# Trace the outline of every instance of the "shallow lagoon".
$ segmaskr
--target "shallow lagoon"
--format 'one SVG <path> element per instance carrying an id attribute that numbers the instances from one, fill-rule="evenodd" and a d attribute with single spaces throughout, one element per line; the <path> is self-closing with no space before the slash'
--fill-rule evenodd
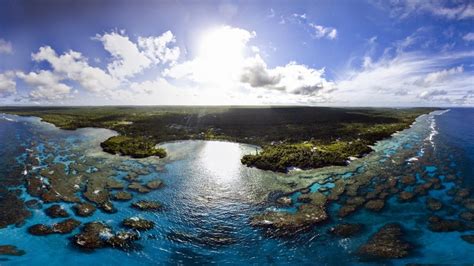
<path id="1" fill-rule="evenodd" d="M 66 264 L 71 265 L 87 264 L 102 265 L 119 264 L 144 265 L 161 263 L 276 264 L 300 263 L 305 264 L 365 264 L 353 252 L 386 222 L 400 222 L 407 230 L 407 239 L 416 245 L 411 257 L 390 261 L 395 264 L 416 263 L 473 263 L 474 246 L 461 240 L 459 232 L 433 233 L 426 228 L 428 213 L 423 197 L 409 203 L 399 203 L 395 197 L 389 198 L 383 211 L 377 214 L 363 209 L 343 219 L 344 222 L 359 222 L 365 224 L 366 230 L 359 236 L 343 239 L 334 237 L 326 233 L 329 227 L 342 220 L 337 216 L 338 202 L 329 206 L 330 221 L 293 238 L 268 238 L 260 229 L 249 226 L 249 218 L 265 210 L 294 211 L 295 206 L 282 208 L 266 200 L 276 195 L 287 194 L 296 199 L 298 190 L 309 186 L 313 193 L 323 186 L 333 188 L 334 182 L 319 184 L 321 180 L 354 179 L 364 175 L 378 175 L 392 171 L 410 174 L 443 176 L 445 171 L 465 178 L 473 171 L 465 165 L 473 165 L 472 155 L 472 123 L 465 122 L 458 126 L 471 128 L 452 128 L 461 115 L 465 119 L 473 119 L 473 110 L 456 109 L 440 115 L 427 115 L 419 118 L 413 127 L 397 134 L 391 139 L 376 143 L 375 152 L 363 159 L 354 160 L 348 167 L 331 167 L 309 171 L 292 171 L 289 175 L 271 173 L 241 166 L 240 159 L 243 154 L 255 152 L 255 147 L 228 142 L 186 141 L 162 144 L 167 148 L 170 157 L 165 160 L 149 159 L 136 160 L 105 154 L 100 149 L 99 142 L 115 134 L 111 131 L 102 129 L 60 130 L 35 118 L 21 118 L 7 115 L 0 119 L 1 155 L 0 166 L 2 173 L 10 171 L 8 158 L 15 157 L 20 165 L 27 165 L 30 152 L 41 161 L 35 170 L 28 171 L 28 176 L 51 163 L 63 163 L 66 168 L 74 161 L 89 166 L 88 172 L 104 171 L 127 185 L 123 177 L 133 171 L 143 182 L 157 177 L 164 181 L 166 187 L 146 194 L 134 193 L 134 199 L 155 199 L 163 202 L 164 210 L 156 213 L 145 213 L 129 208 L 130 202 L 113 202 L 119 212 L 109 215 L 98 210 L 91 218 L 74 218 L 83 222 L 101 220 L 116 228 L 120 228 L 120 221 L 131 216 L 139 216 L 156 222 L 156 228 L 141 234 L 140 247 L 135 250 L 123 251 L 112 249 L 103 249 L 85 253 L 72 246 L 67 235 L 53 235 L 41 237 L 28 235 L 26 227 L 38 223 L 53 223 L 41 210 L 32 210 L 33 214 L 23 226 L 0 229 L 1 245 L 12 244 L 27 252 L 24 256 L 14 257 L 0 256 L 2 265 L 40 265 L 47 261 L 52 265 Z M 443 189 L 428 192 L 450 205 L 451 199 L 445 193 L 454 184 L 447 182 Z M 453 205 L 454 210 L 444 210 L 440 213 L 447 217 L 455 216 L 458 207 Z M 209 241 L 220 237 L 232 240 L 225 244 Z M 411 173 L 413 164 L 420 164 L 419 173 Z M 21 197 L 24 201 L 32 198 L 24 191 Z M 61 203 L 72 215 L 71 204 Z M 192 236 L 183 239 L 178 234 Z M 463 131 L 464 135 L 452 136 Z M 43 204 L 44 209 L 52 204 Z"/>

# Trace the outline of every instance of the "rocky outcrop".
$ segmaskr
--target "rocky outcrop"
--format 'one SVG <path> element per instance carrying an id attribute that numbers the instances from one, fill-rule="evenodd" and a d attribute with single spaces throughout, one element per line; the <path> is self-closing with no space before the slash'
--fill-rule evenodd
<path id="1" fill-rule="evenodd" d="M 140 200 L 141 201 L 133 202 L 131 206 L 136 209 L 144 211 L 158 211 L 162 209 L 162 206 L 160 202 L 156 201 L 152 201 Z"/>
<path id="2" fill-rule="evenodd" d="M 442 219 L 441 217 L 437 216 L 431 216 L 428 221 L 429 222 L 428 226 L 429 230 L 433 231 L 434 232 L 445 232 L 462 231 L 466 230 L 466 228 L 465 224 L 460 221 L 451 219 Z"/>
<path id="3" fill-rule="evenodd" d="M 384 207 L 385 205 L 385 201 L 380 199 L 376 199 L 374 200 L 370 200 L 363 206 L 367 209 L 372 211 L 377 212 L 381 211 Z"/>
<path id="4" fill-rule="evenodd" d="M 263 228 L 267 234 L 278 237 L 294 235 L 300 232 L 310 229 L 315 225 L 328 219 L 328 215 L 326 211 L 326 203 L 327 201 L 325 195 L 318 193 L 305 194 L 305 195 L 310 203 L 306 204 L 300 205 L 295 213 L 273 211 L 269 211 L 253 217 L 250 222 L 251 226 Z"/>
<path id="5" fill-rule="evenodd" d="M 89 203 L 81 203 L 73 206 L 73 209 L 76 215 L 82 217 L 86 217 L 90 216 L 96 211 L 96 207 L 93 205 Z"/>
<path id="6" fill-rule="evenodd" d="M 122 249 L 128 249 L 133 247 L 133 242 L 139 239 L 139 235 L 134 232 L 127 232 L 123 231 L 114 233 L 111 228 L 107 225 L 101 222 L 92 222 L 84 225 L 80 233 L 73 236 L 71 241 L 72 241 L 74 245 L 82 249 L 90 250 L 107 247 L 110 247 Z"/>
<path id="7" fill-rule="evenodd" d="M 0 255 L 20 256 L 21 256 L 25 254 L 25 251 L 19 249 L 15 246 L 11 245 L 0 245 Z"/>
<path id="8" fill-rule="evenodd" d="M 132 182 L 132 183 L 128 185 L 128 189 L 134 191 L 141 193 L 146 193 L 150 192 L 150 189 L 142 185 L 141 183 L 137 182 Z"/>
<path id="9" fill-rule="evenodd" d="M 442 202 L 436 199 L 432 198 L 428 198 L 426 201 L 426 205 L 429 210 L 433 211 L 437 211 L 441 210 L 443 206 Z"/>
<path id="10" fill-rule="evenodd" d="M 55 204 L 46 209 L 45 210 L 46 215 L 47 215 L 52 218 L 65 218 L 69 217 L 69 216 L 68 212 L 59 205 Z"/>
<path id="11" fill-rule="evenodd" d="M 117 201 L 128 201 L 132 199 L 132 197 L 133 197 L 131 193 L 123 191 L 119 191 L 117 192 L 111 196 L 111 199 Z"/>
<path id="12" fill-rule="evenodd" d="M 467 243 L 474 244 L 474 235 L 462 235 L 461 238 L 463 240 L 467 242 Z"/>
<path id="13" fill-rule="evenodd" d="M 147 220 L 136 217 L 130 217 L 132 218 L 128 218 L 122 221 L 122 225 L 125 227 L 141 231 L 153 229 L 153 228 L 155 225 L 156 224 L 152 221 Z"/>
<path id="14" fill-rule="evenodd" d="M 357 253 L 362 257 L 372 259 L 393 259 L 402 258 L 408 256 L 412 245 L 407 242 L 403 240 L 403 229 L 398 223 L 394 223 L 384 225 L 378 232 L 371 236 L 367 243 L 363 245 L 358 249 Z"/>
<path id="15" fill-rule="evenodd" d="M 63 221 L 52 225 L 52 226 L 42 224 L 38 224 L 31 226 L 28 228 L 28 232 L 33 235 L 39 236 L 43 236 L 51 234 L 66 234 L 70 233 L 76 228 L 80 225 L 80 222 L 76 220 L 72 219 L 67 219 Z"/>
<path id="16" fill-rule="evenodd" d="M 162 180 L 158 179 L 154 180 L 152 180 L 148 182 L 147 182 L 145 186 L 149 189 L 151 190 L 155 190 L 160 188 L 163 187 L 164 184 Z"/>
<path id="17" fill-rule="evenodd" d="M 345 238 L 350 237 L 356 235 L 361 232 L 363 228 L 363 224 L 358 224 L 342 223 L 344 224 L 339 224 L 335 226 L 330 228 L 328 231 L 332 234 L 336 236 L 343 237 Z"/>

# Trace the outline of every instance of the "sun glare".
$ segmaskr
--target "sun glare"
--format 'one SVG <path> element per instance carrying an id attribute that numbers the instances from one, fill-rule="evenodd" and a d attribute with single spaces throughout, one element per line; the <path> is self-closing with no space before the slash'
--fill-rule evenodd
<path id="1" fill-rule="evenodd" d="M 203 69 L 198 70 L 200 71 L 214 81 L 227 80 L 232 76 L 236 75 L 244 61 L 244 50 L 247 42 L 253 36 L 248 34 L 248 32 L 240 31 L 237 29 L 226 26 L 223 26 L 214 28 L 204 33 L 200 39 L 198 49 L 198 58 L 201 60 L 200 65 Z"/>

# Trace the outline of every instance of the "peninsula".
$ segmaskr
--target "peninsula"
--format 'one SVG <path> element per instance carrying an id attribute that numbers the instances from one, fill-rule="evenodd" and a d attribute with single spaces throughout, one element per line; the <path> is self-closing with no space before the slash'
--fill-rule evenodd
<path id="1" fill-rule="evenodd" d="M 362 156 L 372 151 L 371 146 L 377 141 L 389 137 L 394 133 L 409 127 L 417 117 L 435 110 L 431 108 L 404 108 L 400 109 L 384 108 L 340 108 L 318 107 L 196 107 L 180 106 L 158 107 L 113 106 L 109 107 L 1 107 L 0 112 L 26 116 L 35 116 L 60 128 L 70 130 L 86 127 L 108 128 L 119 133 L 100 144 L 104 151 L 113 154 L 127 155 L 136 158 L 152 156 L 166 157 L 166 151 L 156 145 L 163 142 L 181 140 L 223 140 L 257 145 L 262 147 L 261 152 L 244 156 L 241 161 L 246 165 L 278 172 L 286 172 L 292 167 L 303 169 L 317 168 L 332 165 L 345 165 L 350 158 Z"/>

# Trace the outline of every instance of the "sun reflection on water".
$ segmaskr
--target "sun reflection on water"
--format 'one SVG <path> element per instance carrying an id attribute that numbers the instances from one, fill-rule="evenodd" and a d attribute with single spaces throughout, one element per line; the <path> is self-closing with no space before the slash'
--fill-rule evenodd
<path id="1" fill-rule="evenodd" d="M 206 141 L 204 144 L 198 155 L 200 165 L 202 170 L 203 170 L 218 182 L 223 182 L 227 183 L 239 178 L 241 165 L 240 159 L 243 153 L 238 143 L 233 143 L 214 141 Z"/>

